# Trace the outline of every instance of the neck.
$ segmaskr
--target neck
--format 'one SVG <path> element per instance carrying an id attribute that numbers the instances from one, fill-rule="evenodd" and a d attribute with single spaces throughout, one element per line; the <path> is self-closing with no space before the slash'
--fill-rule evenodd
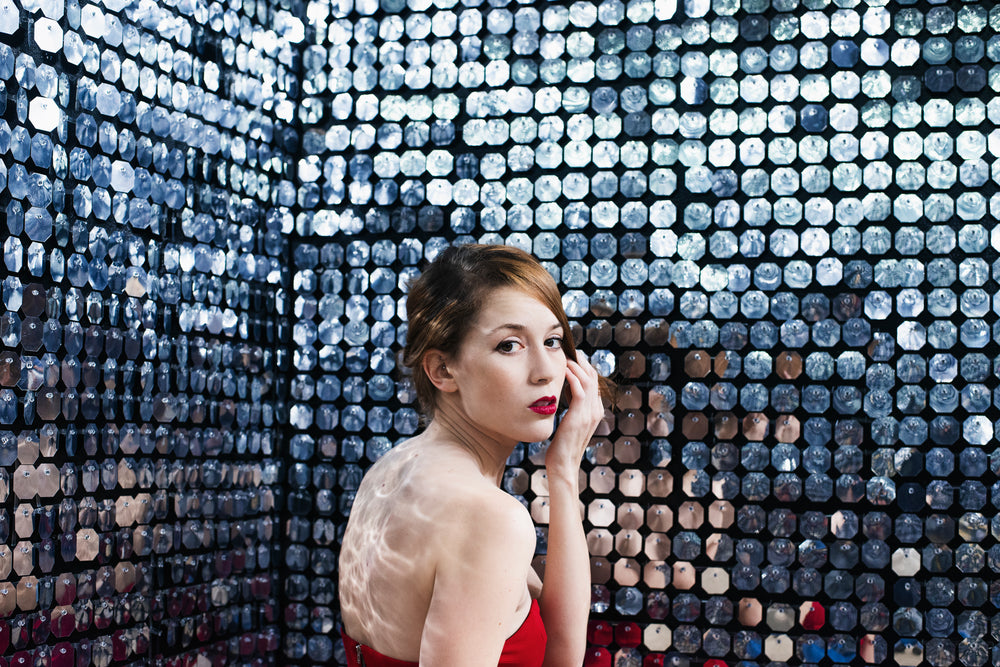
<path id="1" fill-rule="evenodd" d="M 446 403 L 436 407 L 434 415 L 425 432 L 425 436 L 432 440 L 443 444 L 460 448 L 473 459 L 484 476 L 499 486 L 506 466 L 506 462 L 517 443 L 513 441 L 503 440 L 483 430 L 469 420 L 463 411 Z"/>

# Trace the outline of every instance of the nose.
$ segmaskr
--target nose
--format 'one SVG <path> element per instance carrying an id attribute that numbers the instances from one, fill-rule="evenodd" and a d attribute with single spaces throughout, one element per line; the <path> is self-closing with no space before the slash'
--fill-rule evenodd
<path id="1" fill-rule="evenodd" d="M 530 381 L 534 384 L 545 385 L 564 376 L 566 364 L 566 358 L 561 350 L 557 351 L 543 347 L 536 350 L 531 367 Z"/>

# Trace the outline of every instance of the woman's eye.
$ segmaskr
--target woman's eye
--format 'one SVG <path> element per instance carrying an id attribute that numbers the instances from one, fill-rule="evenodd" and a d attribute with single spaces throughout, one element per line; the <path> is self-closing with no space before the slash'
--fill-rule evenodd
<path id="1" fill-rule="evenodd" d="M 508 352 L 513 352 L 516 348 L 517 343 L 514 341 L 503 341 L 498 345 L 496 349 L 501 352 L 510 353 Z"/>
<path id="2" fill-rule="evenodd" d="M 546 341 L 547 346 L 554 348 L 561 347 L 562 339 L 558 337 L 553 337 Z"/>

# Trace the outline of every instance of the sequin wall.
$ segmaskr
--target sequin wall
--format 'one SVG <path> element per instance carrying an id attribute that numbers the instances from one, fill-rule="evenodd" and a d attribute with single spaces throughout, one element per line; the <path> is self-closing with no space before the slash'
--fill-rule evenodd
<path id="1" fill-rule="evenodd" d="M 1000 166 L 1000 10 L 991 2 L 747 0 L 520 2 L 505 0 L 348 0 L 309 2 L 300 120 L 306 125 L 294 257 L 295 375 L 291 385 L 292 454 L 302 492 L 298 511 L 313 522 L 294 535 L 301 572 L 316 574 L 287 614 L 285 656 L 313 664 L 330 657 L 337 537 L 365 466 L 418 427 L 412 388 L 396 378 L 404 282 L 448 241 L 477 240 L 518 245 L 541 257 L 562 285 L 565 307 L 600 369 L 625 387 L 621 409 L 585 461 L 584 512 L 592 559 L 593 597 L 588 665 L 882 664 L 983 665 L 999 662 L 1000 457 L 994 437 L 998 415 L 997 251 Z M 523 499 L 539 522 L 539 553 L 544 552 L 544 484 L 535 447 L 516 451 L 502 485 Z"/>
<path id="2" fill-rule="evenodd" d="M 4 220 L 0 367 L 0 666 L 262 664 L 274 662 L 280 650 L 276 545 L 279 538 L 277 483 L 284 414 L 280 376 L 290 334 L 283 264 L 292 223 L 294 152 L 300 147 L 297 134 L 287 130 L 298 94 L 298 49 L 304 34 L 301 6 L 277 2 L 0 0 L 0 203 Z"/>

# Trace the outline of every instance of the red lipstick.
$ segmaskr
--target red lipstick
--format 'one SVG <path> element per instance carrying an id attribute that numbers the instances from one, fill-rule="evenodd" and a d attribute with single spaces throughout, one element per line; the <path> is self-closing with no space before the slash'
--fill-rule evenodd
<path id="1" fill-rule="evenodd" d="M 529 408 L 535 412 L 546 416 L 555 414 L 557 407 L 557 399 L 553 396 L 549 396 L 535 401 Z"/>

